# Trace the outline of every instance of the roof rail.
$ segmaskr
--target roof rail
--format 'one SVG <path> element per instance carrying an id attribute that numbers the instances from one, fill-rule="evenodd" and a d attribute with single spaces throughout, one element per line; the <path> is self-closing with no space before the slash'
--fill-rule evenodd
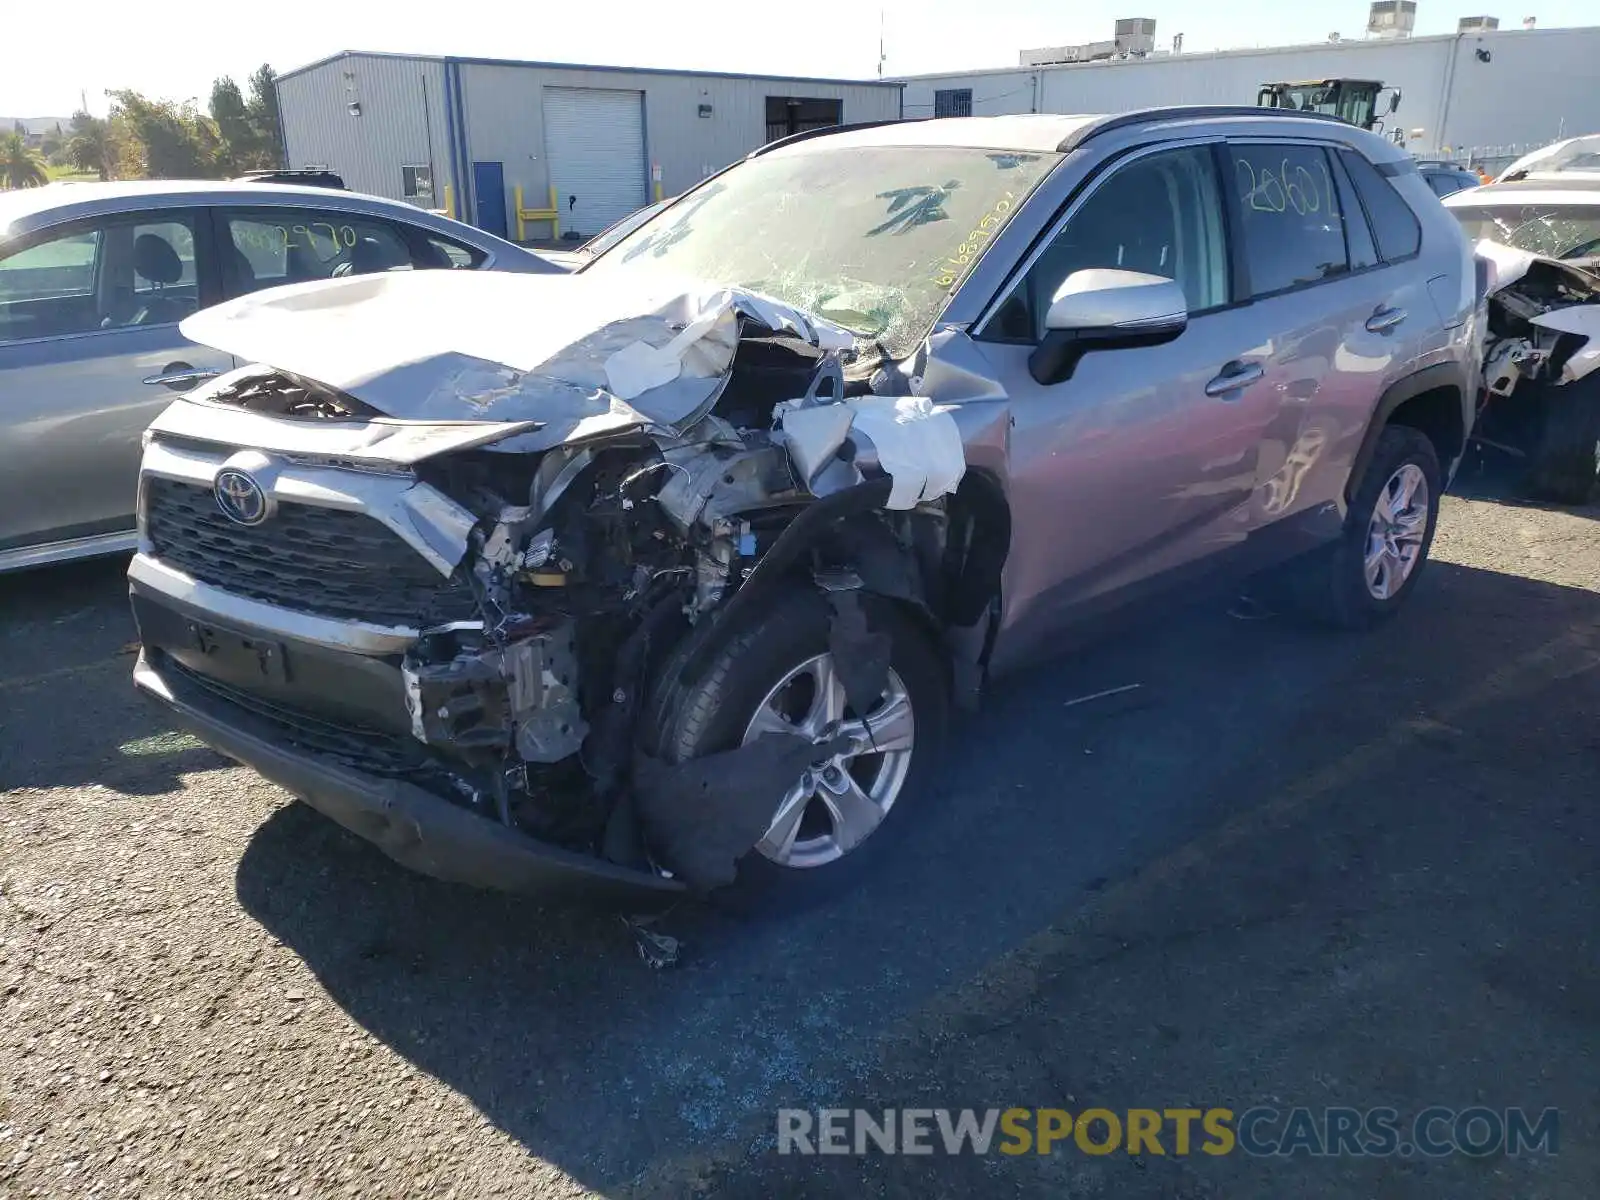
<path id="1" fill-rule="evenodd" d="M 906 118 L 902 117 L 855 123 L 828 126 L 802 131 L 779 138 L 765 144 L 748 154 L 746 158 L 755 158 L 777 149 L 819 137 L 840 133 L 850 132 L 919 121 L 928 118 Z"/>
<path id="2" fill-rule="evenodd" d="M 1058 146 L 1058 151 L 1065 153 L 1098 136 L 1120 129 L 1154 122 L 1203 118 L 1282 117 L 1330 122 L 1354 128 L 1333 115 L 1298 110 L 1239 105 L 1190 105 L 1152 108 L 1111 115 L 1073 131 Z"/>

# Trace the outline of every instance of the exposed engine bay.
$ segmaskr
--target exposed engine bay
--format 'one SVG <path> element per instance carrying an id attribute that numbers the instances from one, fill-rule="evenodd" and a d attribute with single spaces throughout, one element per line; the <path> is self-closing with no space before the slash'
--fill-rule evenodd
<path id="1" fill-rule="evenodd" d="M 1532 490 L 1566 502 L 1583 503 L 1594 493 L 1596 470 L 1596 443 L 1600 435 L 1600 311 L 1600 278 L 1577 266 L 1486 241 L 1477 246 L 1479 270 L 1486 274 L 1489 318 L 1484 357 L 1484 391 L 1474 441 L 1527 461 Z"/>
<path id="2" fill-rule="evenodd" d="M 464 518 L 430 517 L 428 540 L 444 588 L 471 596 L 459 619 L 421 626 L 398 660 L 410 735 L 425 757 L 406 777 L 448 800 L 542 841 L 628 866 L 668 873 L 700 892 L 728 882 L 794 780 L 828 747 L 774 733 L 710 759 L 673 765 L 653 757 L 645 709 L 662 680 L 692 668 L 697 648 L 766 588 L 805 586 L 828 598 L 845 688 L 862 713 L 885 687 L 888 653 L 857 600 L 868 592 L 921 608 L 935 628 L 984 628 L 1005 548 L 981 545 L 956 498 L 966 466 L 956 423 L 842 330 L 760 297 L 725 292 L 671 298 L 646 313 L 579 316 L 554 353 L 525 368 L 496 357 L 418 353 L 399 377 L 415 406 L 399 425 L 384 390 L 389 376 L 298 333 L 293 296 L 264 300 L 246 324 L 233 304 L 201 313 L 184 332 L 272 364 L 236 371 L 196 400 L 219 432 L 229 411 L 280 444 L 228 458 L 268 478 L 279 460 L 348 472 L 403 474 L 411 525 L 446 505 Z M 446 272 L 348 282 L 351 323 L 376 289 L 449 286 Z M 170 409 L 151 434 L 159 445 L 181 445 L 198 425 Z M 340 328 L 328 284 L 304 292 L 321 330 Z M 373 511 L 408 535 L 405 521 Z M 466 527 L 457 545 L 441 532 Z"/>

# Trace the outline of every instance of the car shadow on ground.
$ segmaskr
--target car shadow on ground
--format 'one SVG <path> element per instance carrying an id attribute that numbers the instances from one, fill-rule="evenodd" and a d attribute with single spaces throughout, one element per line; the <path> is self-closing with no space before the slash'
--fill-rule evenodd
<path id="1" fill-rule="evenodd" d="M 175 729 L 154 705 L 131 702 L 136 632 L 126 600 L 125 556 L 0 576 L 0 791 L 95 784 L 127 795 L 157 795 L 174 789 L 182 775 L 227 765 L 227 761 Z"/>
<path id="2" fill-rule="evenodd" d="M 645 969 L 616 918 L 466 890 L 411 876 L 303 805 L 282 808 L 255 833 L 237 870 L 237 892 L 245 910 L 304 959 L 339 1006 L 373 1035 L 462 1094 L 532 1154 L 596 1189 L 614 1189 L 648 1166 L 770 1128 L 778 1104 L 827 1105 L 874 1065 L 883 1031 L 1091 896 L 1261 799 L 1245 781 L 1286 771 L 1274 755 L 1290 731 L 1312 729 L 1310 760 L 1291 765 L 1305 775 L 1342 760 L 1396 719 L 1422 717 L 1511 663 L 1595 625 L 1593 593 L 1435 562 L 1411 606 L 1385 628 L 1361 638 L 1304 630 L 1284 620 L 1233 621 L 1215 606 L 1117 637 L 1059 664 L 1003 684 L 985 711 L 956 732 L 940 792 L 921 804 L 901 848 L 866 885 L 826 906 L 781 920 L 740 921 L 694 905 L 668 915 L 664 928 L 686 939 L 685 962 L 663 973 Z M 1395 683 L 1391 711 L 1350 711 L 1341 699 L 1343 682 L 1374 666 Z M 1139 684 L 1106 700 L 1074 704 L 1082 695 Z M 1371 780 L 1351 802 L 1379 802 Z"/>

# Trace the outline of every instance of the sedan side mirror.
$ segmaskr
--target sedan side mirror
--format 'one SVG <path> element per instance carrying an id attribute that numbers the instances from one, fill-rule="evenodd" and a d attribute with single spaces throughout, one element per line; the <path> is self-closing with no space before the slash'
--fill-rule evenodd
<path id="1" fill-rule="evenodd" d="M 1165 277 L 1117 269 L 1085 269 L 1071 273 L 1056 291 L 1045 319 L 1046 334 L 1029 359 L 1030 371 L 1037 382 L 1048 385 L 1069 379 L 1081 357 L 1091 351 L 1165 344 L 1179 336 L 1187 326 L 1187 299 L 1179 284 Z"/>

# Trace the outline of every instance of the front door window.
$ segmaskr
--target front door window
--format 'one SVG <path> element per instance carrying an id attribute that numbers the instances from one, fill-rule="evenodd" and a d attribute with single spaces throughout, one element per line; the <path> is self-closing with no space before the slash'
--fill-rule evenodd
<path id="1" fill-rule="evenodd" d="M 1090 194 L 1028 271 L 998 313 L 990 331 L 1008 340 L 1034 342 L 1042 336 L 1044 315 L 1055 292 L 1072 272 L 1094 268 L 1116 268 L 1172 278 L 1183 287 L 1191 314 L 1217 308 L 1228 302 L 1229 275 L 1221 201 L 1212 150 L 1204 145 L 1150 155 L 1117 170 Z"/>

